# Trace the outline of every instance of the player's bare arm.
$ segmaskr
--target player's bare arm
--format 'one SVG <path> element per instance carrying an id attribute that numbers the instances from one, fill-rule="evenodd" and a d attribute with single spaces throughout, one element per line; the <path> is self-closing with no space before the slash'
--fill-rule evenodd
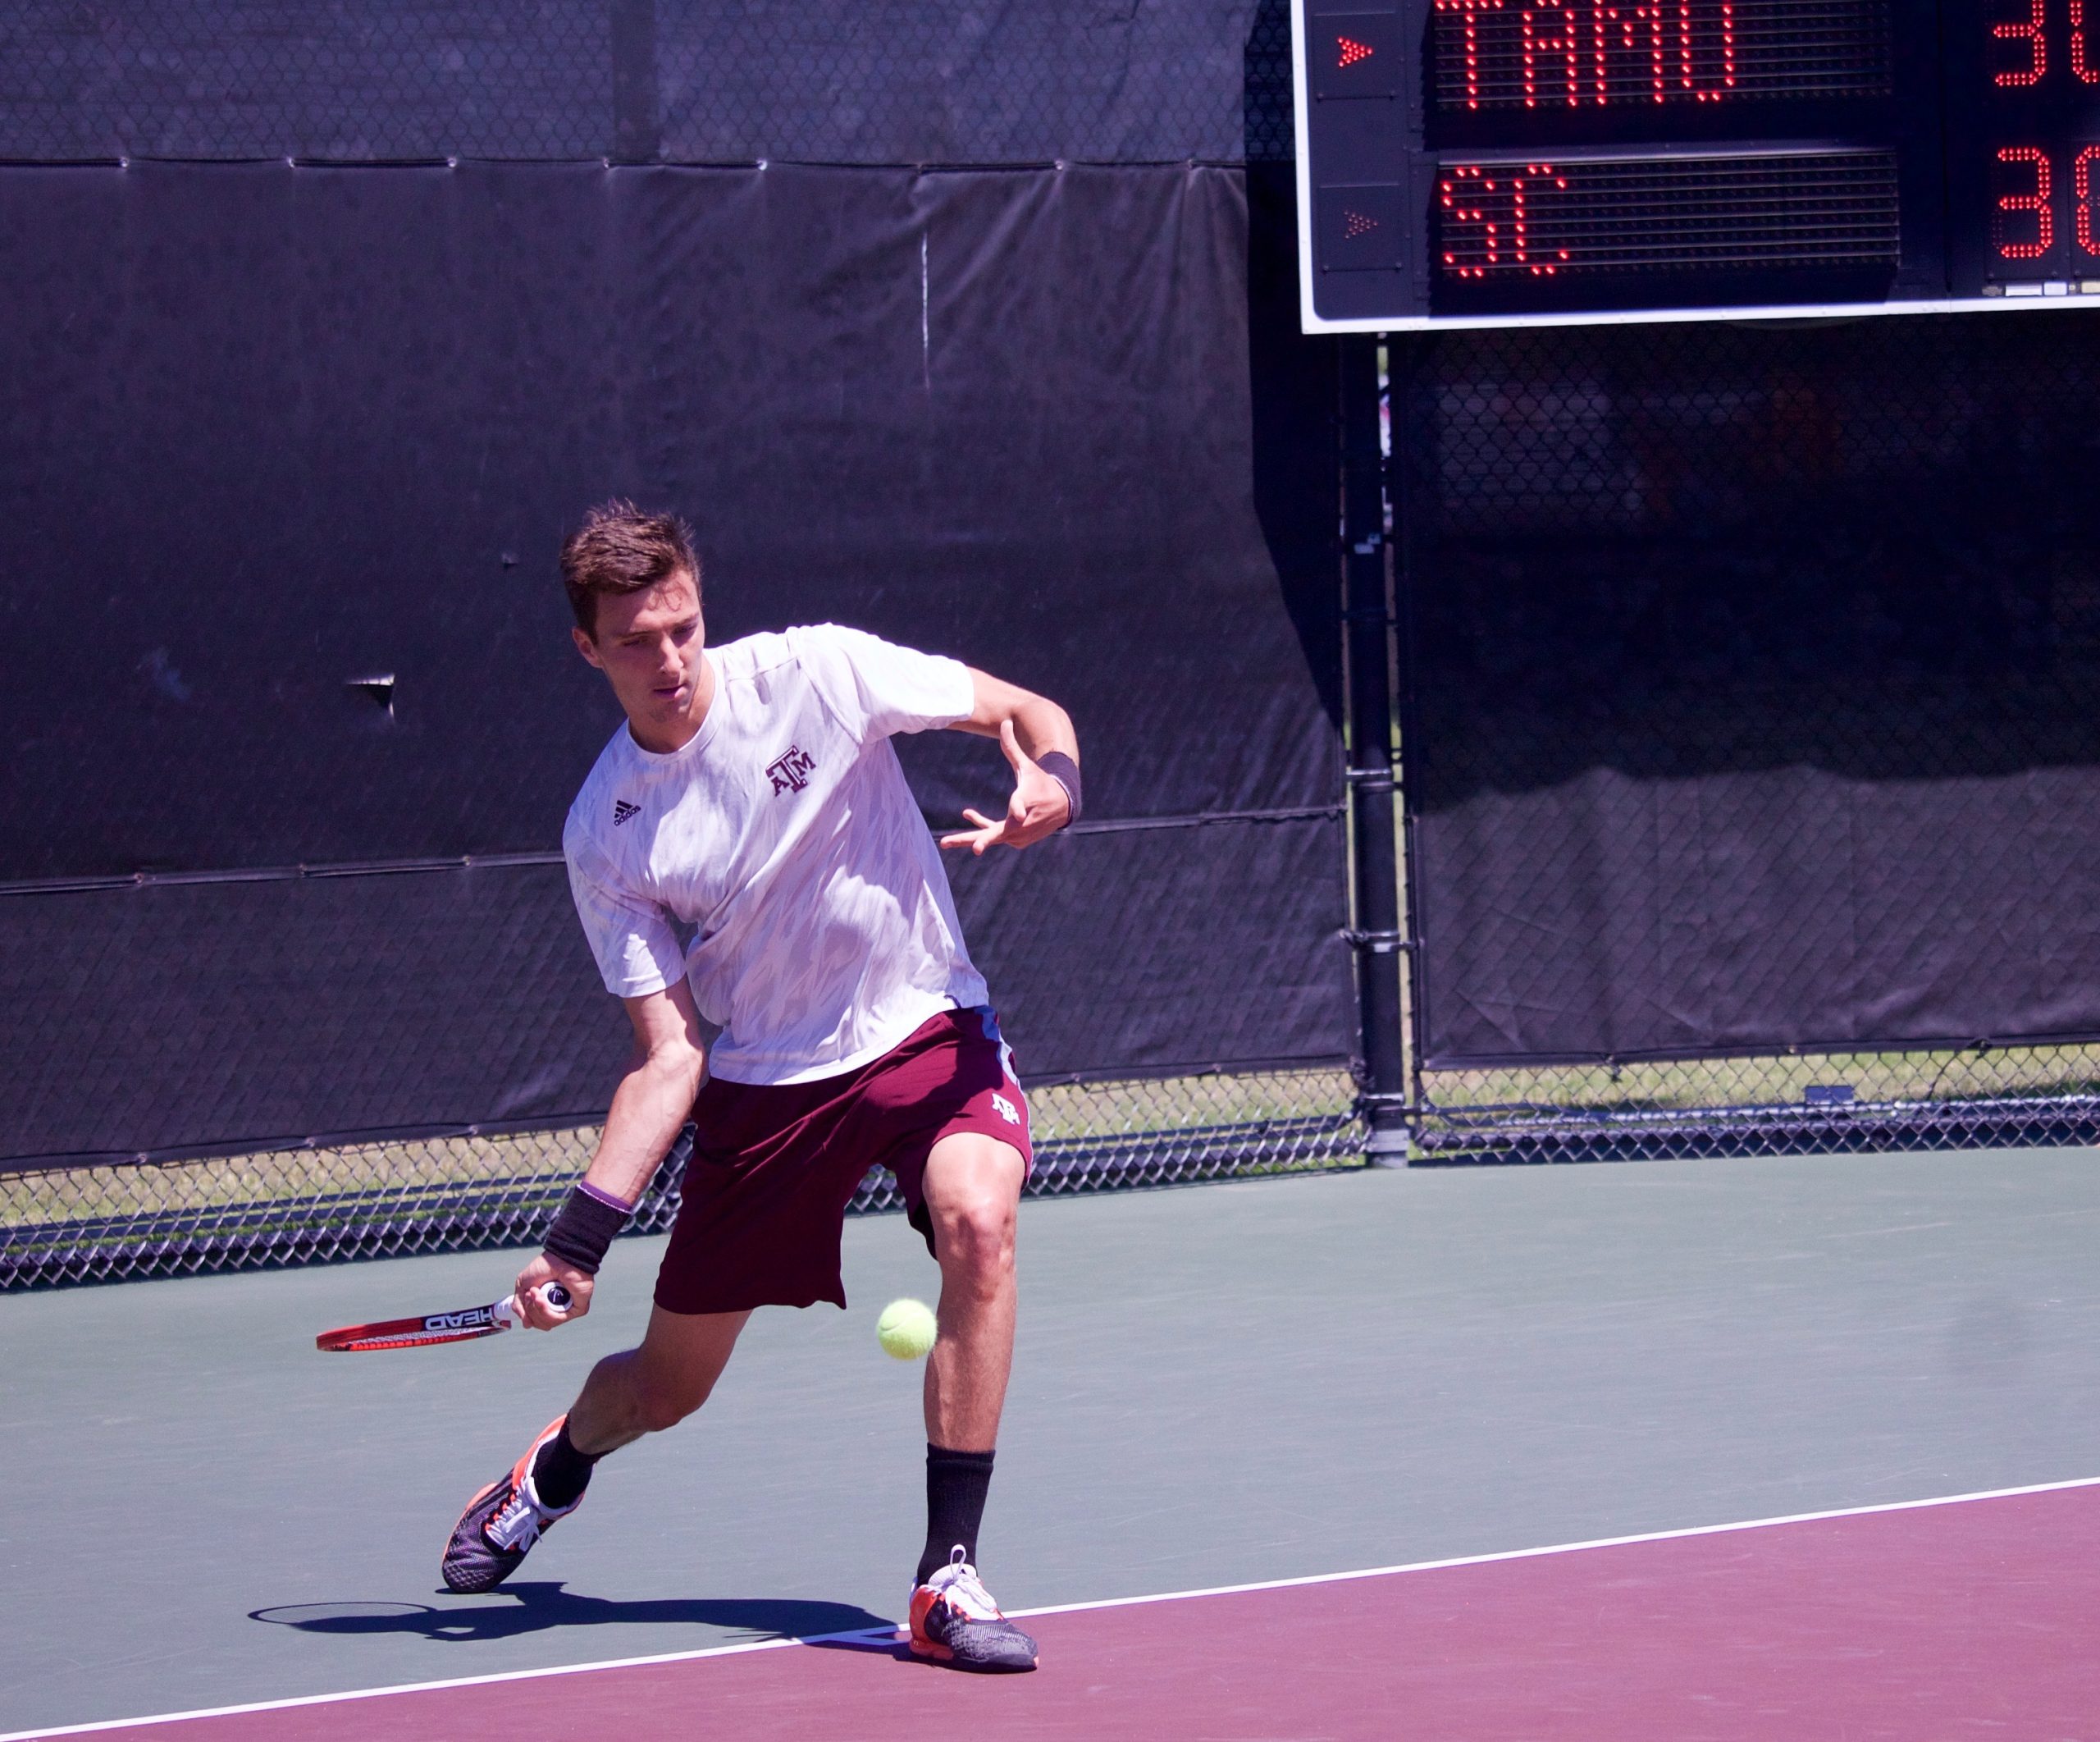
<path id="1" fill-rule="evenodd" d="M 634 1050 L 615 1090 L 595 1155 L 583 1177 L 584 1185 L 606 1199 L 631 1206 L 638 1200 L 691 1112 L 703 1072 L 705 1054 L 689 984 L 681 980 L 656 993 L 623 999 L 634 1033 Z M 589 1273 L 544 1250 L 518 1273 L 515 1292 L 524 1321 L 533 1328 L 546 1329 L 587 1312 L 594 1279 Z M 560 1282 L 573 1299 L 565 1314 L 555 1314 L 537 1292 L 548 1281 Z"/>
<path id="2" fill-rule="evenodd" d="M 975 809 L 966 808 L 963 814 L 974 827 L 942 837 L 944 849 L 967 848 L 978 856 L 995 844 L 1022 848 L 1050 835 L 1075 819 L 1077 808 L 1078 744 L 1071 718 L 1057 702 L 972 667 L 973 712 L 952 729 L 998 738 L 1013 771 L 1015 786 L 1004 817 L 996 820 Z"/>

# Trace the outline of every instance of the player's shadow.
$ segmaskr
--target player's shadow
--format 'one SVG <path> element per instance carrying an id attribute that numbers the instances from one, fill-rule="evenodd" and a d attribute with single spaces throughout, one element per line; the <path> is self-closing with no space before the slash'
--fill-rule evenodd
<path id="1" fill-rule="evenodd" d="M 421 1603 L 349 1601 L 269 1606 L 249 1612 L 250 1620 L 316 1635 L 349 1637 L 416 1635 L 436 1642 L 461 1644 L 496 1640 L 551 1629 L 614 1625 L 705 1626 L 737 1635 L 721 1643 L 743 1644 L 772 1639 L 815 1639 L 843 1635 L 875 1634 L 870 1645 L 883 1648 L 894 1635 L 896 1623 L 851 1604 L 785 1598 L 609 1599 L 570 1593 L 557 1582 L 523 1582 L 506 1585 L 482 1603 L 451 1602 L 442 1607 Z"/>

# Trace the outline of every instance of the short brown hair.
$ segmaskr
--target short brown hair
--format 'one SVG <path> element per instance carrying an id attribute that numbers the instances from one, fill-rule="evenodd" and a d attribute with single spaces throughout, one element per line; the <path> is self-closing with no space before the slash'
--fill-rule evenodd
<path id="1" fill-rule="evenodd" d="M 579 528 L 565 541 L 559 560 L 563 579 L 577 623 L 587 635 L 595 637 L 596 601 L 601 594 L 644 592 L 682 572 L 691 577 L 697 593 L 701 576 L 690 527 L 677 514 L 644 514 L 630 501 L 616 498 L 591 509 Z"/>

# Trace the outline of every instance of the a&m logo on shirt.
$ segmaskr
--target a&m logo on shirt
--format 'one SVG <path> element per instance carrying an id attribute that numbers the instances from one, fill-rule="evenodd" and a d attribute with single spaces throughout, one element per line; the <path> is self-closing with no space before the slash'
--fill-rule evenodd
<path id="1" fill-rule="evenodd" d="M 800 792 L 808 785 L 808 777 L 814 769 L 814 757 L 792 744 L 788 751 L 768 766 L 766 771 L 771 781 L 772 793 L 776 796 L 783 792 Z"/>

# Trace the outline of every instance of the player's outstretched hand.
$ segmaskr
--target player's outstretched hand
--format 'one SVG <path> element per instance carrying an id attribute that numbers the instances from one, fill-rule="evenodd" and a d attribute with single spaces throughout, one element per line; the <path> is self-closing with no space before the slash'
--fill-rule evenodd
<path id="1" fill-rule="evenodd" d="M 514 1290 L 523 1324 L 532 1329 L 550 1330 L 587 1314 L 594 1278 L 542 1251 L 518 1273 Z M 558 1312 L 550 1306 L 541 1291 L 547 1282 L 559 1282 L 571 1296 L 568 1307 Z"/>
<path id="2" fill-rule="evenodd" d="M 1000 743 L 1014 771 L 1015 786 L 1005 817 L 996 821 L 975 809 L 965 808 L 964 816 L 975 827 L 942 837 L 939 845 L 947 849 L 966 848 L 979 857 L 991 846 L 1002 844 L 1020 849 L 1053 834 L 1070 819 L 1070 800 L 1063 785 L 1046 772 L 1020 748 L 1011 720 L 1001 722 Z"/>

